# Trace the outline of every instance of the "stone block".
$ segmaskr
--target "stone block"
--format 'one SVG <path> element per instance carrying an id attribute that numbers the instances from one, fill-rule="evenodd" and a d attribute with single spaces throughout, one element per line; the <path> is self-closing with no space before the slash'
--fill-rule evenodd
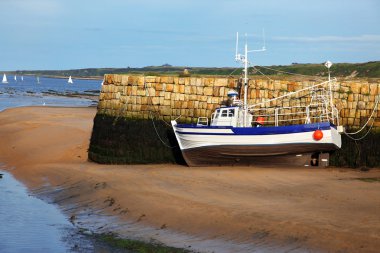
<path id="1" fill-rule="evenodd" d="M 167 116 L 171 116 L 171 114 L 172 110 L 171 110 L 170 106 L 160 106 L 160 109 L 159 110 L 161 115 Z"/>
<path id="2" fill-rule="evenodd" d="M 207 96 L 209 96 L 213 95 L 213 87 L 204 87 L 203 90 L 203 94 Z"/>
<path id="3" fill-rule="evenodd" d="M 108 81 L 105 81 L 109 84 L 111 84 L 115 81 L 113 81 L 113 76 L 115 75 L 109 74 L 105 75 L 105 79 Z"/>
<path id="4" fill-rule="evenodd" d="M 178 79 L 178 84 L 185 84 L 185 78 L 181 77 Z"/>
<path id="5" fill-rule="evenodd" d="M 187 85 L 190 85 L 190 78 L 189 77 L 185 77 L 187 78 L 183 78 L 185 79 L 185 83 L 183 84 Z"/>
<path id="6" fill-rule="evenodd" d="M 378 95 L 379 91 L 378 93 L 378 85 L 376 84 L 369 84 L 369 94 L 373 96 L 374 96 Z"/>
<path id="7" fill-rule="evenodd" d="M 145 82 L 148 83 L 154 83 L 156 79 L 156 77 L 154 76 L 145 76 Z"/>
<path id="8" fill-rule="evenodd" d="M 185 94 L 191 94 L 191 87 L 193 86 L 185 86 L 184 91 Z"/>
<path id="9" fill-rule="evenodd" d="M 174 85 L 172 84 L 166 84 L 166 91 L 171 92 L 173 91 L 174 87 Z"/>
<path id="10" fill-rule="evenodd" d="M 197 93 L 197 88 L 199 87 L 193 86 L 189 86 L 191 90 L 190 93 L 191 94 L 196 95 Z"/>
<path id="11" fill-rule="evenodd" d="M 220 104 L 220 99 L 217 97 L 212 97 L 211 103 L 214 104 Z"/>
<path id="12" fill-rule="evenodd" d="M 228 78 L 227 81 L 227 87 L 225 88 L 235 89 L 237 86 L 238 81 L 234 78 Z M 221 87 L 223 87 L 222 85 Z"/>
<path id="13" fill-rule="evenodd" d="M 154 105 L 159 105 L 160 104 L 160 100 L 159 97 L 152 97 L 151 99 L 151 103 Z"/>
<path id="14" fill-rule="evenodd" d="M 203 78 L 203 82 L 204 86 L 213 86 L 214 84 L 214 80 L 216 79 L 212 78 Z"/>
<path id="15" fill-rule="evenodd" d="M 202 86 L 203 88 L 202 79 L 203 78 L 196 78 L 196 86 Z"/>
<path id="16" fill-rule="evenodd" d="M 215 86 L 220 86 L 227 87 L 228 85 L 228 79 L 226 78 L 215 78 L 214 85 Z"/>
<path id="17" fill-rule="evenodd" d="M 213 87 L 213 91 L 212 94 L 214 97 L 218 97 L 219 96 L 219 92 L 221 87 Z"/>
<path id="18" fill-rule="evenodd" d="M 128 85 L 128 75 L 121 75 L 121 85 L 126 86 Z"/>
<path id="19" fill-rule="evenodd" d="M 356 94 L 360 93 L 361 87 L 361 83 L 354 82 L 356 83 L 351 83 L 350 86 L 351 91 Z"/>
<path id="20" fill-rule="evenodd" d="M 362 83 L 360 93 L 363 95 L 368 95 L 370 94 L 369 90 L 370 92 L 370 87 L 368 83 Z"/>
<path id="21" fill-rule="evenodd" d="M 174 82 L 174 78 L 169 76 L 162 76 L 161 78 L 161 82 L 164 83 L 168 83 L 173 84 Z"/>

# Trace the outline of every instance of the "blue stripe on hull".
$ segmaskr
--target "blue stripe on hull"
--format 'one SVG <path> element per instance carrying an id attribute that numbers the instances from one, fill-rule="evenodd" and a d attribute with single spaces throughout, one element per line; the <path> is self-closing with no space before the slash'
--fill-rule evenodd
<path id="1" fill-rule="evenodd" d="M 333 125 L 328 122 L 324 122 L 320 123 L 308 124 L 285 126 L 271 127 L 233 127 L 223 126 L 219 127 L 211 126 L 198 126 L 191 124 L 179 124 L 175 127 L 182 128 L 183 131 L 176 130 L 177 132 L 183 134 L 206 135 L 266 135 L 285 134 L 292 133 L 309 132 L 314 131 L 318 129 L 323 130 L 328 130 L 332 127 L 337 128 Z M 234 133 L 208 133 L 192 132 L 191 129 L 231 129 Z"/>

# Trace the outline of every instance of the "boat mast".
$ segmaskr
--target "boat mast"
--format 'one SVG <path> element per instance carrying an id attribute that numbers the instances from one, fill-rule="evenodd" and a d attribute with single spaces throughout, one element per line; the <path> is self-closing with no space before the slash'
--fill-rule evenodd
<path id="1" fill-rule="evenodd" d="M 243 115 L 244 113 L 243 121 L 243 126 L 246 127 L 248 126 L 247 122 L 248 106 L 247 102 L 248 100 L 247 96 L 248 90 L 248 67 L 249 63 L 248 58 L 248 53 L 251 52 L 261 52 L 266 50 L 265 45 L 265 39 L 262 49 L 248 51 L 247 36 L 247 34 L 245 34 L 246 39 L 245 44 L 244 56 L 238 53 L 238 37 L 239 35 L 237 31 L 236 46 L 236 48 L 235 61 L 239 61 L 243 63 L 244 65 L 244 89 L 243 110 Z"/>
<path id="2" fill-rule="evenodd" d="M 330 67 L 332 66 L 332 62 L 328 61 L 325 64 L 325 65 L 328 69 L 328 76 L 329 88 L 330 98 L 330 102 L 331 114 L 332 122 L 335 123 L 334 119 L 333 100 L 332 87 L 330 73 Z"/>

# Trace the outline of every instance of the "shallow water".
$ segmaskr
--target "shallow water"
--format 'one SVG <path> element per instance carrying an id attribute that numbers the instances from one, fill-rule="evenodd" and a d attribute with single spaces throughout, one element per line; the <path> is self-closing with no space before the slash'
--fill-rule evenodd
<path id="1" fill-rule="evenodd" d="M 96 239 L 89 231 L 77 227 L 70 223 L 65 215 L 60 211 L 56 205 L 49 204 L 31 195 L 23 184 L 18 181 L 8 172 L 1 170 L 5 168 L 0 163 L 0 174 L 2 174 L 2 179 L 0 176 L 0 253 L 41 253 L 50 252 L 59 253 L 63 252 L 82 253 L 88 253 L 99 252 L 106 253 L 110 252 L 114 253 L 127 252 L 132 253 L 129 251 L 113 248 L 106 244 Z"/>
<path id="2" fill-rule="evenodd" d="M 0 171 L 0 173 L 4 174 L 0 181 L 0 252 L 4 253 L 11 252 L 66 252 L 70 251 L 71 246 L 63 240 L 63 235 L 70 229 L 74 227 L 68 222 L 63 214 L 58 210 L 56 206 L 48 204 L 39 199 L 29 195 L 25 187 L 19 182 L 13 178 L 11 174 Z"/>

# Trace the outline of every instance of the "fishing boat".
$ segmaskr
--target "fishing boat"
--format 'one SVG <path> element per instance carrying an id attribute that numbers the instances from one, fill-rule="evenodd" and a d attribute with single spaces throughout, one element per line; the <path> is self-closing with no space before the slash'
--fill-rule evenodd
<path id="1" fill-rule="evenodd" d="M 333 102 L 332 86 L 335 79 L 331 79 L 329 74 L 328 80 L 297 91 L 287 93 L 281 96 L 253 104 L 248 104 L 248 69 L 249 63 L 247 53 L 257 51 L 265 51 L 265 46 L 258 50 L 249 50 L 246 42 L 244 55 L 238 53 L 238 34 L 237 36 L 235 60 L 244 64 L 244 84 L 243 101 L 239 97 L 239 93 L 235 90 L 230 90 L 227 95 L 227 103 L 217 108 L 210 118 L 200 117 L 195 124 L 179 124 L 176 119 L 171 122 L 179 147 L 186 162 L 190 166 L 233 165 L 278 164 L 284 162 L 308 166 L 323 163 L 328 166 L 328 152 L 341 148 L 341 135 L 343 128 L 339 123 L 339 113 Z M 306 94 L 310 96 L 306 105 L 282 106 L 281 101 L 299 96 L 304 98 Z M 329 71 L 332 63 L 328 61 L 325 65 Z"/>
<path id="2" fill-rule="evenodd" d="M 73 81 L 71 75 L 68 80 L 69 85 L 70 84 L 73 84 Z"/>
<path id="3" fill-rule="evenodd" d="M 7 82 L 8 84 L 7 78 L 5 73 L 3 76 L 2 83 L 6 84 Z"/>

